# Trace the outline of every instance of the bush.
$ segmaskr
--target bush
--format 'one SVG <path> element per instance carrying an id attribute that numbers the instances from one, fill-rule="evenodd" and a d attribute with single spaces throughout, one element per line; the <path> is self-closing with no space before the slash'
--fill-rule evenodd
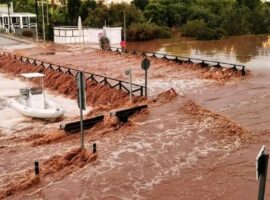
<path id="1" fill-rule="evenodd" d="M 224 31 L 223 31 L 219 29 L 212 29 L 208 27 L 205 27 L 207 28 L 201 30 L 196 37 L 199 40 L 217 40 L 221 38 L 222 38 L 223 35 L 225 35 Z"/>
<path id="2" fill-rule="evenodd" d="M 169 28 L 165 27 L 161 27 L 157 25 L 144 22 L 146 23 L 139 23 L 131 24 L 131 25 L 128 30 L 127 35 L 128 33 L 128 40 L 135 41 L 142 41 L 160 38 L 166 38 L 170 37 L 170 32 Z"/>
<path id="3" fill-rule="evenodd" d="M 0 28 L 0 33 L 5 33 L 5 32 L 4 28 Z"/>
<path id="4" fill-rule="evenodd" d="M 203 30 L 207 28 L 207 24 L 203 21 L 205 20 L 200 20 L 196 19 L 198 20 L 193 20 L 189 21 L 184 25 L 182 27 L 181 31 L 184 36 L 196 37 L 200 34 L 201 30 Z"/>
<path id="5" fill-rule="evenodd" d="M 25 37 L 30 37 L 28 38 L 33 37 L 33 33 L 31 29 L 23 29 L 22 32 L 22 36 Z"/>
<path id="6" fill-rule="evenodd" d="M 187 24 L 183 25 L 182 30 L 182 34 L 185 36 L 196 37 L 196 39 L 201 40 L 215 40 L 219 39 L 224 35 L 226 35 L 224 31 L 222 29 L 218 28 L 212 28 L 208 27 L 206 23 L 202 20 L 191 20 L 193 21 L 188 21 Z"/>
<path id="7" fill-rule="evenodd" d="M 108 38 L 106 36 L 102 36 L 99 40 L 100 48 L 103 50 L 108 50 L 110 46 L 110 42 Z"/>

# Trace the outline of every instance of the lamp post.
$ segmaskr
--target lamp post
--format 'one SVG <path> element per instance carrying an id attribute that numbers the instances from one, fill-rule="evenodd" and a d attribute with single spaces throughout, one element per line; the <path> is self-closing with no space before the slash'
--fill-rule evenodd
<path id="1" fill-rule="evenodd" d="M 36 41 L 37 43 L 39 38 L 38 37 L 38 4 L 37 0 L 35 0 L 35 5 L 36 19 Z"/>
<path id="2" fill-rule="evenodd" d="M 8 28 L 10 34 L 11 32 L 11 24 L 10 11 L 10 1 L 7 1 L 8 11 Z"/>
<path id="3" fill-rule="evenodd" d="M 45 25 L 44 12 L 44 1 L 43 0 L 41 1 L 42 11 L 42 17 L 43 31 L 43 42 L 45 43 L 46 42 L 45 29 Z"/>
<path id="4" fill-rule="evenodd" d="M 124 9 L 124 40 L 126 44 L 126 13 Z"/>

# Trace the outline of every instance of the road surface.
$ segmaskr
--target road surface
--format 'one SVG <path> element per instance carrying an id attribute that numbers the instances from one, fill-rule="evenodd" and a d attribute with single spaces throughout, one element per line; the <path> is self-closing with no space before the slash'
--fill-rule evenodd
<path id="1" fill-rule="evenodd" d="M 15 49 L 26 48 L 33 47 L 33 44 L 24 42 L 19 40 L 19 39 L 17 40 L 5 37 L 4 37 L 0 35 L 0 49 L 5 50 L 10 50 Z"/>

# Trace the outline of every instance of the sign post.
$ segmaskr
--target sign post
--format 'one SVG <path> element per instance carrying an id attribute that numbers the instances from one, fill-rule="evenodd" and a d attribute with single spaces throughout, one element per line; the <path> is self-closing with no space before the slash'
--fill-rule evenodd
<path id="1" fill-rule="evenodd" d="M 131 68 L 125 72 L 127 76 L 128 75 L 129 75 L 129 79 L 130 91 L 130 101 L 132 104 L 132 69 Z"/>
<path id="2" fill-rule="evenodd" d="M 147 93 L 148 79 L 148 74 L 147 72 L 150 66 L 150 60 L 148 58 L 144 58 L 142 62 L 141 63 L 141 67 L 145 72 L 145 95 L 146 99 L 148 94 Z"/>
<path id="3" fill-rule="evenodd" d="M 267 175 L 268 164 L 269 156 L 270 155 L 265 152 L 265 146 L 263 146 L 259 152 L 256 159 L 256 177 L 258 181 L 259 179 L 259 185 L 258 200 L 264 200 L 265 192 L 265 190 Z"/>
<path id="4" fill-rule="evenodd" d="M 83 125 L 83 111 L 81 111 L 86 109 L 86 93 L 85 95 L 86 81 L 85 76 L 83 72 L 78 72 L 76 75 L 76 80 L 78 91 L 78 105 L 80 109 L 80 120 L 81 138 L 81 149 L 84 149 L 84 142 Z"/>

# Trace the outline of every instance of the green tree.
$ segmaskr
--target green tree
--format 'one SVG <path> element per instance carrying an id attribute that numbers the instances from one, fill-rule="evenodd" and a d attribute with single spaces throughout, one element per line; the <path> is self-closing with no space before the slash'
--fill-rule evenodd
<path id="1" fill-rule="evenodd" d="M 255 10 L 262 2 L 261 0 L 238 0 L 236 1 L 239 6 L 246 6 L 251 10 Z"/>
<path id="2" fill-rule="evenodd" d="M 103 27 L 105 25 L 105 21 L 108 19 L 108 15 L 109 11 L 107 7 L 105 5 L 101 4 L 99 4 L 95 9 L 91 9 L 88 11 L 88 15 L 86 19 L 84 20 L 83 24 L 87 26 L 99 28 Z"/>
<path id="3" fill-rule="evenodd" d="M 78 18 L 80 11 L 81 1 L 79 0 L 68 0 L 67 5 L 67 10 L 68 15 L 71 25 L 76 25 L 78 20 Z"/>
<path id="4" fill-rule="evenodd" d="M 143 9 L 149 4 L 149 0 L 133 0 L 132 3 L 133 4 L 138 8 L 141 10 L 145 10 Z"/>
<path id="5" fill-rule="evenodd" d="M 97 6 L 97 4 L 95 0 L 85 0 L 87 1 L 83 1 L 81 4 L 80 11 L 80 15 L 82 18 L 82 20 L 85 20 L 86 19 L 88 15 L 90 10 L 94 10 Z"/>

